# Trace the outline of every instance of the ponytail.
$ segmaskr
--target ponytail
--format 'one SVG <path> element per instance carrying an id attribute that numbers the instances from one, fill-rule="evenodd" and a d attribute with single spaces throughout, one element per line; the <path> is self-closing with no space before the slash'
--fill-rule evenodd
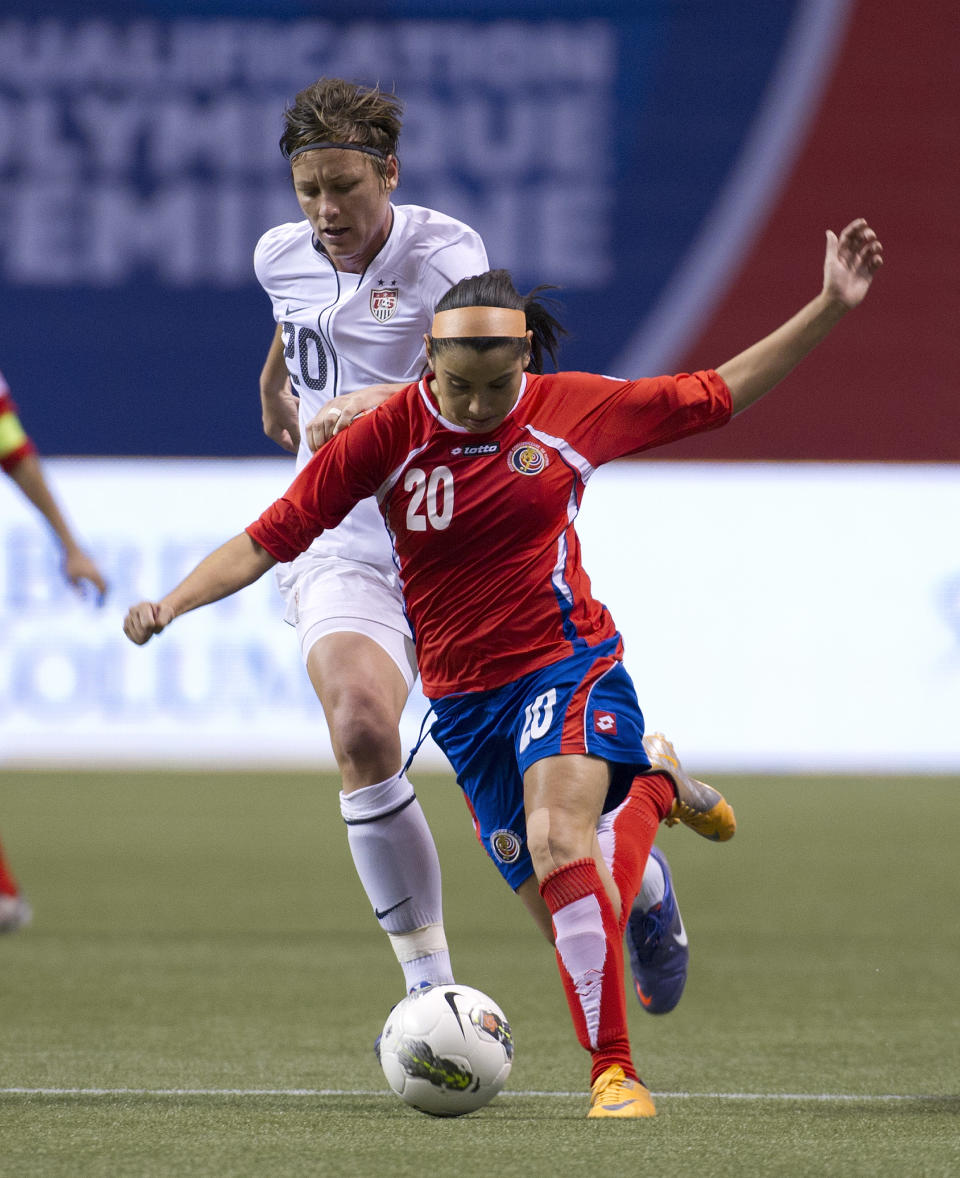
<path id="1" fill-rule="evenodd" d="M 498 269 L 464 279 L 449 289 L 436 305 L 436 312 L 474 306 L 501 307 L 524 311 L 528 330 L 533 333 L 529 370 L 537 374 L 543 371 L 544 357 L 548 355 L 555 368 L 560 337 L 569 334 L 547 307 L 556 301 L 544 298 L 543 293 L 558 288 L 545 285 L 537 286 L 526 295 L 518 294 L 508 270 Z M 431 339 L 432 347 L 435 356 L 451 345 L 470 347 L 482 352 L 514 342 L 520 355 L 527 340 L 484 336 L 480 337 Z"/>

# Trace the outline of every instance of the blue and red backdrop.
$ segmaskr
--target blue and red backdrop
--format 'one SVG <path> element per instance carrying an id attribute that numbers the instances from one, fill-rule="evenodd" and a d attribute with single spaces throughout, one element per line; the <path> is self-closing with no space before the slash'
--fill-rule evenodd
<path id="1" fill-rule="evenodd" d="M 717 364 L 778 323 L 818 288 L 823 231 L 865 214 L 884 239 L 888 263 L 866 308 L 808 361 L 791 385 L 724 431 L 667 448 L 659 457 L 953 461 L 960 449 L 957 421 L 960 86 L 956 3 L 932 0 L 912 9 L 888 0 L 738 0 L 476 3 L 382 0 L 365 5 L 216 2 L 57 3 L 9 0 L 0 19 L 0 362 L 44 454 L 251 455 L 276 453 L 259 429 L 257 375 L 273 330 L 268 302 L 253 278 L 251 251 L 263 228 L 298 216 L 277 144 L 282 107 L 300 87 L 327 73 L 396 87 L 407 106 L 399 197 L 458 214 L 483 232 L 493 264 L 509 267 L 522 287 L 548 281 L 562 286 L 563 316 L 573 331 L 562 366 L 631 375 Z"/>

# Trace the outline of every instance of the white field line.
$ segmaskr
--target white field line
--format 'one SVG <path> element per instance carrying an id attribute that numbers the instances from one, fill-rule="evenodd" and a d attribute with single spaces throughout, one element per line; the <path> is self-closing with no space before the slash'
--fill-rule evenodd
<path id="1" fill-rule="evenodd" d="M 74 1096 L 97 1097 L 129 1096 L 162 1097 L 347 1097 L 393 1096 L 390 1092 L 380 1089 L 238 1088 L 36 1087 L 0 1087 L 0 1096 Z M 782 1093 L 718 1092 L 652 1092 L 656 1098 L 670 1100 L 706 1100 L 750 1102 L 768 1101 L 781 1102 L 861 1103 L 928 1101 L 953 1098 L 951 1094 L 922 1094 Z M 586 1099 L 587 1092 L 532 1090 L 506 1090 L 501 1095 L 505 1097 Z"/>

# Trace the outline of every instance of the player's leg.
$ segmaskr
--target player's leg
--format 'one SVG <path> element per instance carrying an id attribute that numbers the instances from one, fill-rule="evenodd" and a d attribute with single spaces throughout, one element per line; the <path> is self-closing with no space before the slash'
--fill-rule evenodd
<path id="1" fill-rule="evenodd" d="M 454 981 L 443 927 L 440 865 L 435 844 L 423 810 L 406 775 L 401 772 L 402 760 L 398 723 L 413 680 L 412 662 L 409 680 L 401 671 L 396 656 L 365 634 L 347 631 L 327 633 L 310 645 L 306 668 L 325 713 L 342 781 L 341 807 L 354 864 L 381 927 L 387 933 L 404 975 L 407 990 L 424 982 L 437 983 Z"/>
<path id="2" fill-rule="evenodd" d="M 596 827 L 610 787 L 610 767 L 596 757 L 563 755 L 540 758 L 525 770 L 524 785 L 528 845 L 542 895 L 552 917 L 558 966 L 578 1040 L 591 1056 L 591 1086 L 594 1098 L 589 1116 L 655 1116 L 654 1106 L 633 1065 L 626 1016 L 620 900 L 616 885 L 600 851 Z"/>
<path id="3" fill-rule="evenodd" d="M 643 1008 L 650 1013 L 668 1013 L 679 1001 L 685 985 L 688 959 L 687 939 L 680 916 L 666 859 L 652 846 L 657 829 L 646 798 L 650 790 L 655 789 L 660 803 L 658 812 L 662 817 L 670 812 L 674 801 L 672 780 L 663 773 L 635 777 L 626 799 L 616 809 L 602 816 L 598 829 L 600 845 L 623 898 L 624 908 L 621 918 L 635 992 Z"/>
<path id="4" fill-rule="evenodd" d="M 626 914 L 625 940 L 635 991 L 643 1009 L 652 1014 L 666 1013 L 675 1008 L 684 990 L 689 956 L 687 937 L 680 913 L 667 859 L 655 846 L 651 846 L 643 867 L 639 890 L 631 903 L 630 898 L 637 890 L 636 877 L 641 874 L 639 863 L 642 852 L 634 838 L 637 816 L 632 791 L 627 800 L 613 811 L 602 816 L 598 826 L 598 838 L 603 858 L 617 885 L 624 907 L 621 911 L 621 925 Z M 547 941 L 554 945 L 552 916 L 540 892 L 536 875 L 531 875 L 514 890 Z M 647 823 L 640 821 L 641 830 L 649 840 Z"/>
<path id="5" fill-rule="evenodd" d="M 591 1052 L 593 1101 L 590 1116 L 654 1116 L 649 1094 L 639 1084 L 630 1058 L 623 984 L 623 932 L 633 898 L 638 891 L 657 825 L 669 813 L 675 797 L 671 780 L 663 774 L 648 774 L 641 787 L 631 793 L 634 776 L 649 763 L 643 748 L 643 721 L 632 682 L 619 659 L 618 638 L 547 668 L 531 683 L 524 733 L 517 746 L 518 762 L 524 775 L 528 843 L 543 896 L 553 917 L 558 961 L 580 1041 Z M 549 845 L 569 824 L 563 813 L 568 810 L 579 841 L 554 853 Z M 583 1004 L 584 988 L 600 977 L 602 1000 L 587 1011 Z M 591 921 L 592 958 L 575 950 Z M 570 924 L 574 953 L 564 950 L 564 923 Z M 583 837 L 589 834 L 591 862 L 580 857 Z M 602 815 L 619 810 L 623 817 L 618 828 Z M 598 831 L 605 833 L 607 846 L 602 848 Z M 610 841 L 616 831 L 619 847 Z"/>
<path id="6" fill-rule="evenodd" d="M 497 861 L 497 866 L 545 938 L 556 948 L 554 919 L 541 891 L 537 877 L 533 872 L 524 832 L 523 838 L 516 851 L 510 853 L 510 862 Z M 611 1044 L 605 1044 L 601 1051 L 599 1078 L 610 1079 L 610 1071 L 616 1079 L 613 1104 L 621 1104 L 619 1089 L 628 1084 L 627 1095 L 632 1104 L 640 1095 L 640 1104 L 646 1117 L 653 1113 L 653 1101 L 635 1089 L 632 1093 L 629 1086 L 636 1084 L 634 1067 L 630 1064 L 629 1073 L 620 1065 L 607 1063 L 611 1050 Z M 579 1006 L 575 987 L 564 971 L 561 959 L 558 957 L 565 992 L 571 1005 L 571 1014 L 577 1026 L 576 1010 Z M 598 879 L 603 869 L 603 862 L 607 859 L 607 868 L 613 861 L 609 856 L 609 849 L 602 851 L 598 842 L 594 853 Z M 487 832 L 496 825 L 487 821 L 482 829 L 480 817 L 475 812 L 475 821 L 482 843 L 487 844 L 489 839 L 484 838 L 483 829 Z M 614 1058 L 630 1059 L 629 1044 L 615 1044 L 613 1048 L 622 1048 L 622 1054 L 615 1050 Z M 521 830 L 521 824 L 514 818 L 508 818 L 508 825 Z M 667 792 L 661 804 L 668 807 L 671 795 Z M 649 861 L 655 872 L 660 871 L 652 857 Z M 581 1043 L 590 1050 L 590 1044 L 581 1037 Z M 618 934 L 617 942 L 622 942 L 622 936 Z M 581 1028 L 577 1025 L 578 1038 Z M 621 987 L 623 967 L 621 963 Z"/>
<path id="7" fill-rule="evenodd" d="M 13 932 L 29 924 L 32 917 L 31 907 L 22 893 L 13 875 L 1 844 L 0 847 L 0 933 Z"/>
<path id="8" fill-rule="evenodd" d="M 471 806 L 479 839 L 509 886 L 518 894 L 548 938 L 553 935 L 533 894 L 534 879 L 554 932 L 558 964 L 578 1038 L 596 1062 L 591 1116 L 654 1116 L 649 1094 L 636 1078 L 627 1037 L 620 898 L 600 850 L 595 826 L 610 797 L 611 772 L 602 756 L 564 753 L 565 743 L 584 748 L 586 701 L 603 677 L 611 674 L 624 690 L 614 643 L 609 650 L 587 651 L 492 692 L 435 699 L 432 735 L 450 761 Z M 631 715 L 629 697 L 620 713 L 620 741 L 626 763 L 617 770 L 617 795 L 610 805 L 622 801 L 637 767 L 646 764 L 642 749 L 642 722 L 634 695 Z M 603 698 L 596 730 L 609 733 L 608 693 L 598 692 Z M 665 781 L 659 819 L 668 812 L 674 792 Z"/>
<path id="9" fill-rule="evenodd" d="M 560 880 L 547 894 L 540 893 L 540 878 L 558 865 L 549 856 L 552 847 L 566 861 L 569 857 L 592 868 L 591 885 L 602 896 L 592 911 L 594 940 L 605 946 L 608 934 L 615 943 L 614 955 L 619 954 L 619 1003 L 613 1000 L 618 986 L 595 989 L 595 998 L 604 992 L 602 1048 L 608 1048 L 610 1038 L 619 1037 L 621 1054 L 633 1075 L 626 1035 L 621 936 L 619 929 L 619 899 L 610 874 L 600 857 L 594 827 L 609 787 L 606 763 L 591 758 L 552 757 L 576 768 L 580 762 L 589 775 L 587 796 L 562 794 L 561 802 L 569 800 L 573 813 L 540 811 L 536 791 L 530 795 L 535 807 L 534 830 L 541 846 L 539 870 L 531 857 L 529 814 L 517 744 L 529 749 L 530 740 L 520 732 L 533 701 L 553 700 L 557 707 L 540 706 L 533 741 L 538 749 L 555 722 L 561 721 L 563 702 L 583 674 L 575 667 L 557 695 L 557 687 L 530 677 L 495 691 L 434 700 L 435 720 L 430 733 L 453 766 L 472 813 L 477 837 L 503 878 L 523 902 L 548 940 L 554 942 L 554 909 L 564 905 L 550 902 L 561 888 Z M 564 937 L 572 912 L 557 917 L 558 960 L 579 1039 L 589 1052 L 591 1045 L 587 1019 L 568 973 L 564 977 L 562 952 L 574 952 L 570 936 Z M 534 775 L 544 773 L 535 762 Z M 612 1021 L 613 1036 L 606 1034 Z M 607 1008 L 613 1003 L 613 1019 Z"/>
<path id="10" fill-rule="evenodd" d="M 535 875 L 531 875 L 515 889 L 515 893 L 532 918 L 534 922 L 551 946 L 555 946 L 555 939 L 552 918 L 550 911 L 540 892 L 539 881 Z"/>
<path id="11" fill-rule="evenodd" d="M 439 860 L 431 832 L 411 784 L 403 773 L 398 721 L 416 675 L 414 649 L 394 571 L 331 556 L 320 560 L 310 551 L 285 568 L 278 580 L 287 604 L 286 621 L 296 626 L 302 654 L 312 683 L 327 716 L 333 748 L 342 775 L 341 812 L 347 823 L 348 841 L 361 883 L 402 967 L 407 990 L 423 982 L 453 981 L 443 927 Z"/>
<path id="12" fill-rule="evenodd" d="M 654 848 L 646 862 L 639 892 L 630 904 L 626 930 L 626 942 L 635 992 L 643 1008 L 650 1014 L 667 1013 L 675 1008 L 684 990 L 689 962 L 688 939 L 680 913 L 669 865 L 663 853 Z M 651 764 L 650 773 L 665 776 L 671 783 L 676 795 L 666 819 L 668 826 L 681 822 L 712 841 L 726 841 L 735 834 L 736 822 L 733 810 L 717 790 L 693 778 L 682 768 L 673 747 L 661 733 L 644 735 L 644 749 Z M 618 814 L 616 822 L 629 825 L 631 819 L 630 800 L 628 796 L 622 819 Z M 619 882 L 624 898 L 630 893 L 630 883 L 621 878 Z M 635 790 L 645 778 L 639 776 L 634 783 Z M 621 846 L 624 840 L 617 836 L 616 843 Z"/>

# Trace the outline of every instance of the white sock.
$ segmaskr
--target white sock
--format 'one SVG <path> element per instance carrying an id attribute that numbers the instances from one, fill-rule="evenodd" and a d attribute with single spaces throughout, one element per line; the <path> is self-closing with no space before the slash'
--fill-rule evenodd
<path id="1" fill-rule="evenodd" d="M 454 981 L 443 928 L 440 866 L 435 844 L 424 814 L 411 784 L 400 772 L 389 779 L 340 796 L 341 813 L 348 827 L 348 841 L 356 869 L 380 925 L 388 934 L 404 973 L 408 990 L 422 981 L 436 983 Z"/>
<path id="2" fill-rule="evenodd" d="M 665 877 L 660 865 L 655 858 L 649 856 L 646 863 L 640 891 L 635 904 L 645 910 L 649 910 L 662 901 L 665 894 Z"/>
<path id="3" fill-rule="evenodd" d="M 437 924 L 402 934 L 389 934 L 392 946 L 403 971 L 407 990 L 411 991 L 425 985 L 449 983 L 453 981 L 449 954 L 442 925 Z"/>

